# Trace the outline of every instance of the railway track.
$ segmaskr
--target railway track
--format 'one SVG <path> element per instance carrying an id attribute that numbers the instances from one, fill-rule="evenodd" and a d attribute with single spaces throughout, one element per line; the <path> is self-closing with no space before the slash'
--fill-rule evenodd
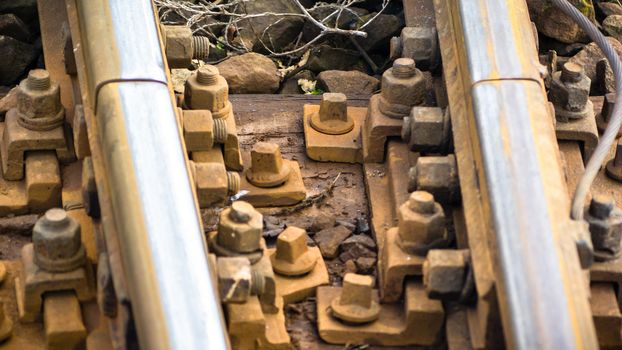
<path id="1" fill-rule="evenodd" d="M 553 55 L 541 56 L 525 0 L 403 0 L 407 28 L 392 43 L 395 61 L 383 74 L 381 92 L 370 97 L 327 93 L 321 96 L 228 95 L 228 84 L 213 65 L 200 66 L 186 81 L 184 94 L 174 93 L 169 70 L 206 56 L 207 38 L 194 36 L 187 27 L 161 25 L 151 0 L 37 0 L 46 70 L 32 70 L 18 87 L 18 103 L 0 124 L 2 171 L 0 183 L 0 217 L 40 214 L 26 244 L 14 249 L 15 258 L 0 261 L 0 349 L 268 349 L 313 348 L 416 347 L 440 349 L 589 349 L 622 347 L 620 240 L 622 236 L 621 186 L 615 146 L 593 182 L 583 221 L 571 216 L 571 198 L 598 143 L 614 97 L 589 96 L 589 79 L 578 64 L 557 64 Z M 318 218 L 328 213 L 344 220 L 321 225 Z"/>

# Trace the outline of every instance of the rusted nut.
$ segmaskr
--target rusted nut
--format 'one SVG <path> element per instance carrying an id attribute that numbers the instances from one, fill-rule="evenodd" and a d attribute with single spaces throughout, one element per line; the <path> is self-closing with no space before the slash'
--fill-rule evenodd
<path id="1" fill-rule="evenodd" d="M 331 311 L 333 316 L 346 323 L 359 324 L 368 323 L 374 321 L 378 318 L 380 311 L 380 307 L 373 294 L 373 287 L 374 281 L 370 276 L 360 275 L 352 273 L 348 273 L 344 276 L 343 285 L 340 295 L 331 302 Z"/>
<path id="2" fill-rule="evenodd" d="M 433 68 L 438 64 L 438 41 L 437 32 L 434 27 L 403 27 L 400 37 L 394 37 L 391 42 L 391 54 L 393 58 L 401 57 L 414 59 L 418 65 L 428 69 Z"/>
<path id="3" fill-rule="evenodd" d="M 242 201 L 236 201 L 230 207 L 225 209 L 221 212 L 216 236 L 210 242 L 218 256 L 238 256 L 247 257 L 253 263 L 259 260 L 263 254 L 260 244 L 263 230 L 263 216 L 249 203 Z"/>
<path id="4" fill-rule="evenodd" d="M 21 126 L 28 129 L 40 131 L 44 131 L 53 129 L 62 125 L 64 121 L 64 109 L 60 100 L 60 88 L 58 83 L 52 81 L 48 71 L 41 69 L 30 70 L 27 78 L 20 82 L 17 92 L 17 109 L 19 116 L 18 121 Z"/>
<path id="5" fill-rule="evenodd" d="M 226 142 L 228 130 L 226 120 L 224 119 L 213 119 L 212 114 L 209 110 L 182 110 L 182 120 L 184 139 L 188 151 L 204 151 L 211 150 L 215 144 L 223 144 Z"/>
<path id="6" fill-rule="evenodd" d="M 384 72 L 382 79 L 382 90 L 379 102 L 379 108 L 382 113 L 390 118 L 401 119 L 409 114 L 412 106 L 423 104 L 427 93 L 425 79 L 421 71 L 416 68 L 414 59 L 408 58 L 400 58 L 394 61 L 393 67 Z"/>
<path id="7" fill-rule="evenodd" d="M 411 192 L 416 190 L 425 191 L 432 193 L 435 199 L 442 203 L 458 203 L 460 200 L 460 190 L 456 160 L 455 155 L 451 154 L 447 156 L 427 156 L 418 158 L 415 166 L 410 169 L 409 174 L 409 186 L 408 191 Z"/>
<path id="8" fill-rule="evenodd" d="M 224 164 L 220 163 L 197 163 L 191 161 L 190 165 L 193 172 L 193 177 L 195 181 L 195 186 L 200 207 L 205 208 L 222 204 L 231 196 L 239 192 L 240 188 L 240 178 L 238 173 L 226 171 Z"/>
<path id="9" fill-rule="evenodd" d="M 193 36 L 191 29 L 184 25 L 161 25 L 162 38 L 165 49 L 165 54 L 170 68 L 188 68 L 191 64 L 193 59 L 200 59 L 204 60 L 209 54 L 209 41 L 207 37 L 199 36 Z"/>
<path id="10" fill-rule="evenodd" d="M 280 186 L 288 180 L 291 170 L 288 164 L 284 162 L 278 145 L 273 143 L 261 142 L 257 142 L 253 147 L 251 154 L 251 167 L 246 173 L 247 180 L 255 186 L 260 187 L 267 188 Z"/>
<path id="11" fill-rule="evenodd" d="M 622 240 L 622 210 L 616 207 L 615 201 L 611 195 L 594 195 L 586 212 L 585 217 L 588 223 L 594 251 L 594 258 L 598 261 L 606 261 L 616 259 L 621 255 L 622 251 L 620 244 Z"/>
<path id="12" fill-rule="evenodd" d="M 317 261 L 317 257 L 307 246 L 307 236 L 305 230 L 296 227 L 290 226 L 281 233 L 278 237 L 276 247 L 276 252 L 271 257 L 271 261 L 274 271 L 279 274 L 287 276 L 301 276 L 311 271 L 315 266 Z"/>
<path id="13" fill-rule="evenodd" d="M 618 144 L 616 145 L 616 149 L 614 158 L 609 161 L 606 165 L 606 175 L 612 179 L 619 181 L 622 181 L 622 139 L 618 140 Z"/>
<path id="14" fill-rule="evenodd" d="M 86 256 L 85 249 L 81 240 L 81 231 L 80 226 L 74 218 L 69 217 L 65 210 L 58 208 L 54 208 L 47 211 L 36 223 L 33 229 L 34 261 L 41 269 L 52 272 L 65 272 L 74 270 L 82 266 L 86 263 Z"/>
<path id="15" fill-rule="evenodd" d="M 398 231 L 397 244 L 405 253 L 424 256 L 431 249 L 445 247 L 448 243 L 448 239 L 444 213 L 443 209 L 439 203 L 435 202 L 433 195 L 428 192 L 422 191 L 416 191 L 411 193 L 409 199 L 398 208 Z"/>
<path id="16" fill-rule="evenodd" d="M 604 97 L 603 105 L 601 111 L 596 117 L 596 121 L 598 129 L 603 134 L 607 127 L 612 115 L 613 109 L 615 105 L 616 93 L 607 93 Z M 622 136 L 622 129 L 618 131 L 616 138 Z"/>
<path id="17" fill-rule="evenodd" d="M 442 249 L 433 249 L 428 252 L 426 259 L 423 265 L 423 282 L 429 298 L 434 299 L 440 299 L 450 301 L 455 301 L 460 299 L 467 281 L 467 259 L 466 257 L 467 251 L 462 250 Z"/>
<path id="18" fill-rule="evenodd" d="M 247 301 L 251 294 L 252 277 L 250 261 L 244 257 L 221 257 L 217 259 L 217 266 L 218 286 L 221 302 L 226 303 L 243 303 Z"/>
<path id="19" fill-rule="evenodd" d="M 582 67 L 574 63 L 567 62 L 563 66 L 561 71 L 553 73 L 549 94 L 550 101 L 554 104 L 556 119 L 560 122 L 567 122 L 573 120 L 589 117 L 593 117 L 593 105 L 589 98 L 589 94 L 591 83 L 590 78 L 585 75 Z"/>
<path id="20" fill-rule="evenodd" d="M 408 143 L 410 150 L 418 152 L 441 153 L 448 151 L 450 143 L 450 130 L 451 128 L 448 110 L 443 111 L 442 109 L 434 107 L 413 107 L 409 116 L 403 118 L 402 135 L 402 139 Z"/>
<path id="21" fill-rule="evenodd" d="M 402 41 L 400 37 L 392 37 L 390 40 L 389 55 L 389 59 L 394 60 L 401 57 L 402 55 Z"/>
<path id="22" fill-rule="evenodd" d="M 92 157 L 85 157 L 83 161 L 81 185 L 83 207 L 88 215 L 94 218 L 99 218 L 101 213 L 100 208 L 99 201 L 92 160 Z"/>
<path id="23" fill-rule="evenodd" d="M 228 98 L 228 85 L 225 79 L 219 73 L 218 68 L 212 65 L 204 65 L 189 77 L 185 84 L 184 97 L 184 103 L 187 108 L 192 109 L 206 109 L 211 111 L 214 119 L 226 118 L 229 114 L 231 110 L 231 105 Z"/>
<path id="24" fill-rule="evenodd" d="M 332 135 L 338 135 L 350 132 L 354 127 L 354 122 L 347 112 L 347 99 L 345 94 L 341 93 L 324 93 L 321 102 L 319 112 L 312 115 L 310 119 L 310 125 L 316 130 L 322 133 Z"/>

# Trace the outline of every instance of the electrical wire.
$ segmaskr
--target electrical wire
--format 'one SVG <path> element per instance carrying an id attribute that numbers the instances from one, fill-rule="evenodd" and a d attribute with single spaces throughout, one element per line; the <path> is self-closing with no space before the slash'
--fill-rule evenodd
<path id="1" fill-rule="evenodd" d="M 616 96 L 613 111 L 607 127 L 590 159 L 585 167 L 585 171 L 580 180 L 575 191 L 572 202 L 571 217 L 576 220 L 582 220 L 584 212 L 584 205 L 590 189 L 594 180 L 601 168 L 615 140 L 619 129 L 622 124 L 622 64 L 616 51 L 606 38 L 591 21 L 576 8 L 566 0 L 551 0 L 551 2 L 568 16 L 572 18 L 581 28 L 599 47 L 609 62 L 614 74 L 615 80 Z"/>

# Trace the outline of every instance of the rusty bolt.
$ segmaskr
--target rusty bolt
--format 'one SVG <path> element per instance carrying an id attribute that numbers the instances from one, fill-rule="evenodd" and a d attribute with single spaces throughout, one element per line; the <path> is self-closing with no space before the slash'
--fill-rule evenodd
<path id="1" fill-rule="evenodd" d="M 606 174 L 611 178 L 618 181 L 622 181 L 622 139 L 620 139 L 617 144 L 614 158 L 609 161 L 606 165 Z"/>
<path id="2" fill-rule="evenodd" d="M 204 60 L 209 56 L 209 41 L 207 37 L 193 35 L 191 29 L 184 25 L 161 25 L 162 36 L 166 57 L 170 68 L 188 68 L 191 64 L 193 58 Z"/>
<path id="3" fill-rule="evenodd" d="M 291 170 L 288 163 L 283 160 L 280 150 L 280 148 L 277 144 L 264 142 L 257 142 L 253 147 L 251 154 L 251 167 L 246 173 L 246 177 L 249 182 L 255 186 L 267 188 L 280 186 L 288 180 Z"/>
<path id="4" fill-rule="evenodd" d="M 4 302 L 0 302 L 0 342 L 2 342 L 12 336 L 13 330 L 13 322 L 10 317 L 9 318 L 4 309 Z"/>
<path id="5" fill-rule="evenodd" d="M 359 324 L 368 323 L 376 320 L 379 317 L 380 307 L 374 296 L 373 287 L 373 280 L 370 276 L 360 275 L 352 273 L 347 273 L 343 280 L 343 286 L 340 295 L 331 302 L 331 308 L 333 316 L 343 321 L 350 323 Z"/>
<path id="6" fill-rule="evenodd" d="M 344 93 L 324 93 L 322 97 L 321 105 L 318 113 L 312 115 L 310 119 L 310 125 L 316 130 L 325 134 L 336 135 L 348 133 L 354 128 L 354 122 L 347 112 L 347 99 Z"/>
<path id="7" fill-rule="evenodd" d="M 84 265 L 86 261 L 86 256 L 84 247 L 81 240 L 80 226 L 77 221 L 70 217 L 65 210 L 58 208 L 54 208 L 47 211 L 36 223 L 33 229 L 34 261 L 39 268 L 52 272 L 65 272 L 74 270 Z"/>
<path id="8" fill-rule="evenodd" d="M 19 114 L 18 122 L 22 126 L 28 129 L 40 131 L 44 131 L 53 129 L 62 125 L 64 121 L 64 109 L 60 100 L 60 88 L 58 83 L 52 82 L 48 71 L 41 69 L 30 70 L 27 78 L 21 81 L 17 93 L 17 110 Z"/>
<path id="9" fill-rule="evenodd" d="M 412 106 L 423 104 L 427 95 L 425 79 L 422 73 L 416 68 L 415 61 L 410 58 L 400 58 L 394 61 L 393 67 L 384 72 L 382 79 L 382 91 L 380 96 L 379 107 L 381 112 L 386 116 L 397 119 L 401 119 L 409 114 Z"/>
<path id="10" fill-rule="evenodd" d="M 198 163 L 191 161 L 190 166 L 192 170 L 200 208 L 205 208 L 217 205 L 221 205 L 231 196 L 239 192 L 240 188 L 240 178 L 238 173 L 227 171 L 223 163 Z"/>
<path id="11" fill-rule="evenodd" d="M 249 254 L 255 253 L 261 250 L 260 244 L 263 228 L 263 216 L 249 203 L 242 201 L 235 201 L 232 205 L 221 212 L 216 239 L 216 253 L 220 253 L 220 255 L 231 256 Z"/>
<path id="12" fill-rule="evenodd" d="M 412 151 L 420 152 L 441 153 L 448 149 L 450 141 L 450 119 L 447 109 L 444 113 L 442 109 L 434 107 L 413 107 L 409 116 L 403 118 L 402 134 L 401 135 L 403 140 L 408 143 L 409 147 Z"/>
<path id="13" fill-rule="evenodd" d="M 252 280 L 251 265 L 249 259 L 242 257 L 221 257 L 217 259 L 217 266 L 218 286 L 222 303 L 245 303 L 251 294 Z"/>
<path id="14" fill-rule="evenodd" d="M 212 65 L 204 65 L 189 77 L 185 84 L 184 97 L 184 103 L 188 109 L 206 109 L 211 111 L 213 119 L 227 118 L 231 109 L 231 105 L 228 98 L 228 85 L 225 79 L 219 73 L 218 68 Z"/>
<path id="15" fill-rule="evenodd" d="M 390 50 L 392 58 L 402 57 L 414 59 L 417 63 L 425 68 L 435 67 L 438 63 L 438 41 L 436 29 L 432 27 L 403 27 L 400 37 L 395 37 L 391 39 L 391 46 Z"/>
<path id="16" fill-rule="evenodd" d="M 447 232 L 445 224 L 445 215 L 443 209 L 439 203 L 435 202 L 433 195 L 431 193 L 423 191 L 416 191 L 411 193 L 409 199 L 398 208 L 398 238 L 397 242 L 403 251 L 409 254 L 425 255 L 429 249 L 436 247 L 441 247 L 447 244 Z"/>
<path id="17" fill-rule="evenodd" d="M 464 288 L 467 272 L 467 261 L 465 258 L 465 252 L 461 250 L 441 249 L 433 249 L 428 252 L 426 259 L 423 265 L 423 281 L 429 298 L 433 299 L 454 300 L 458 300 Z"/>
<path id="18" fill-rule="evenodd" d="M 612 196 L 608 195 L 594 195 L 585 216 L 589 226 L 594 252 L 594 258 L 599 261 L 611 260 L 619 257 L 622 250 L 620 245 L 622 238 L 622 210 L 618 209 Z"/>
<path id="19" fill-rule="evenodd" d="M 612 115 L 614 106 L 615 106 L 616 94 L 614 93 L 607 93 L 604 97 L 603 105 L 601 111 L 601 113 L 596 116 L 596 121 L 599 131 L 604 133 L 607 127 Z M 619 138 L 622 134 L 622 129 L 619 129 L 616 137 Z"/>
<path id="20" fill-rule="evenodd" d="M 311 271 L 315 266 L 317 261 L 317 257 L 307 246 L 307 236 L 305 230 L 296 227 L 290 226 L 279 235 L 277 240 L 276 251 L 271 257 L 273 269 L 279 274 L 287 276 L 298 276 L 303 275 Z"/>
<path id="21" fill-rule="evenodd" d="M 589 98 L 589 93 L 591 84 L 591 80 L 585 75 L 582 66 L 568 62 L 563 65 L 561 72 L 557 72 L 553 74 L 549 94 L 550 101 L 554 104 L 556 119 L 561 122 L 567 122 L 571 120 L 580 119 L 593 116 L 593 106 Z"/>
<path id="22" fill-rule="evenodd" d="M 409 191 L 421 190 L 431 192 L 435 199 L 442 203 L 456 203 L 460 201 L 460 190 L 456 160 L 455 156 L 453 154 L 446 156 L 427 156 L 418 158 L 415 166 L 410 169 L 409 174 Z"/>
<path id="23" fill-rule="evenodd" d="M 212 149 L 215 144 L 225 144 L 228 134 L 227 124 L 225 119 L 214 119 L 210 110 L 182 110 L 181 113 L 184 139 L 187 150 L 191 152 L 198 151 L 207 151 Z"/>

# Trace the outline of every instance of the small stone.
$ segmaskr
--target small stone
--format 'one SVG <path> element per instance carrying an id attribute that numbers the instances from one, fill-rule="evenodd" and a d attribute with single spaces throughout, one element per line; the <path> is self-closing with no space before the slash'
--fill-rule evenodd
<path id="1" fill-rule="evenodd" d="M 348 70 L 357 63 L 360 54 L 356 51 L 339 48 L 335 48 L 324 44 L 311 49 L 311 51 L 307 65 L 308 69 L 316 73 L 331 70 Z"/>
<path id="2" fill-rule="evenodd" d="M 345 262 L 345 273 L 356 273 L 357 271 L 357 267 L 355 261 L 351 260 L 349 260 Z"/>
<path id="3" fill-rule="evenodd" d="M 19 41 L 26 42 L 30 41 L 31 37 L 30 31 L 25 23 L 19 18 L 13 14 L 2 14 L 0 17 L 0 35 L 11 37 Z"/>
<path id="4" fill-rule="evenodd" d="M 335 216 L 328 212 L 322 211 L 314 217 L 312 222 L 310 228 L 309 228 L 311 232 L 317 232 L 334 227 L 336 222 Z"/>
<path id="5" fill-rule="evenodd" d="M 36 19 L 37 15 L 37 0 L 6 0 L 4 1 L 0 1 L 0 13 L 12 13 L 16 15 L 26 22 Z"/>
<path id="6" fill-rule="evenodd" d="M 341 253 L 339 257 L 341 261 L 353 260 L 361 257 L 376 258 L 377 255 L 376 250 L 376 244 L 372 238 L 366 235 L 353 235 L 344 241 L 341 245 Z"/>
<path id="7" fill-rule="evenodd" d="M 349 95 L 370 95 L 379 90 L 381 81 L 360 71 L 348 71 L 330 70 L 322 72 L 318 75 L 318 81 L 320 88 L 327 92 L 343 93 Z"/>
<path id="8" fill-rule="evenodd" d="M 530 16 L 532 20 L 536 25 L 539 32 L 549 37 L 565 43 L 571 43 L 579 41 L 583 41 L 587 39 L 587 35 L 582 31 L 577 23 L 554 6 L 550 1 L 536 0 L 528 0 L 527 2 Z M 593 22 L 595 17 L 595 11 L 591 0 L 570 0 L 570 3 L 576 7 Z"/>
<path id="9" fill-rule="evenodd" d="M 315 242 L 319 247 L 323 257 L 330 259 L 336 258 L 339 248 L 340 244 L 347 238 L 351 235 L 352 231 L 347 228 L 343 226 L 337 226 L 331 228 L 325 229 L 316 233 L 314 237 Z"/>
<path id="10" fill-rule="evenodd" d="M 368 234 L 370 231 L 369 221 L 365 218 L 361 217 L 357 217 L 356 220 L 356 231 L 354 231 L 358 234 Z"/>
<path id="11" fill-rule="evenodd" d="M 17 87 L 15 87 L 9 91 L 5 96 L 0 99 L 0 121 L 3 121 L 8 110 L 17 106 Z"/>
<path id="12" fill-rule="evenodd" d="M 610 15 L 602 22 L 602 26 L 605 32 L 619 41 L 621 41 L 622 37 L 622 15 Z"/>
<path id="13" fill-rule="evenodd" d="M 242 55 L 232 57 L 222 62 L 217 65 L 221 75 L 227 80 L 229 87 L 229 93 L 234 94 L 260 94 L 265 93 L 269 94 L 274 93 L 279 89 L 281 79 L 276 66 L 272 60 L 262 55 L 255 53 L 247 53 Z"/>
<path id="14" fill-rule="evenodd" d="M 590 78 L 592 82 L 592 89 L 603 85 L 603 82 L 598 79 L 597 71 L 596 67 L 599 61 L 605 58 L 604 54 L 598 47 L 596 43 L 590 43 L 584 47 L 581 51 L 570 59 L 569 62 L 575 63 L 583 67 L 586 76 Z M 622 44 L 614 38 L 608 37 L 610 43 L 618 54 L 622 56 Z"/>
<path id="15" fill-rule="evenodd" d="M 19 41 L 7 36 L 0 35 L 0 57 L 2 57 L 2 63 L 0 66 L 0 85 L 13 85 L 23 75 L 25 71 L 37 58 L 37 53 L 33 45 L 27 44 Z"/>
<path id="16" fill-rule="evenodd" d="M 598 6 L 605 16 L 618 15 L 622 15 L 622 6 L 620 6 L 620 4 L 613 2 L 598 2 Z"/>
<path id="17" fill-rule="evenodd" d="M 372 257 L 360 257 L 355 260 L 357 271 L 357 273 L 362 274 L 368 275 L 373 273 L 376 267 L 377 259 Z"/>
<path id="18" fill-rule="evenodd" d="M 371 22 L 365 27 L 364 31 L 368 33 L 367 38 L 361 39 L 357 39 L 363 48 L 367 51 L 378 48 L 383 45 L 388 48 L 390 38 L 395 35 L 398 35 L 404 24 L 402 22 L 398 16 L 387 14 L 380 14 Z M 376 13 L 371 13 L 365 16 L 360 19 L 365 22 L 376 16 Z"/>

